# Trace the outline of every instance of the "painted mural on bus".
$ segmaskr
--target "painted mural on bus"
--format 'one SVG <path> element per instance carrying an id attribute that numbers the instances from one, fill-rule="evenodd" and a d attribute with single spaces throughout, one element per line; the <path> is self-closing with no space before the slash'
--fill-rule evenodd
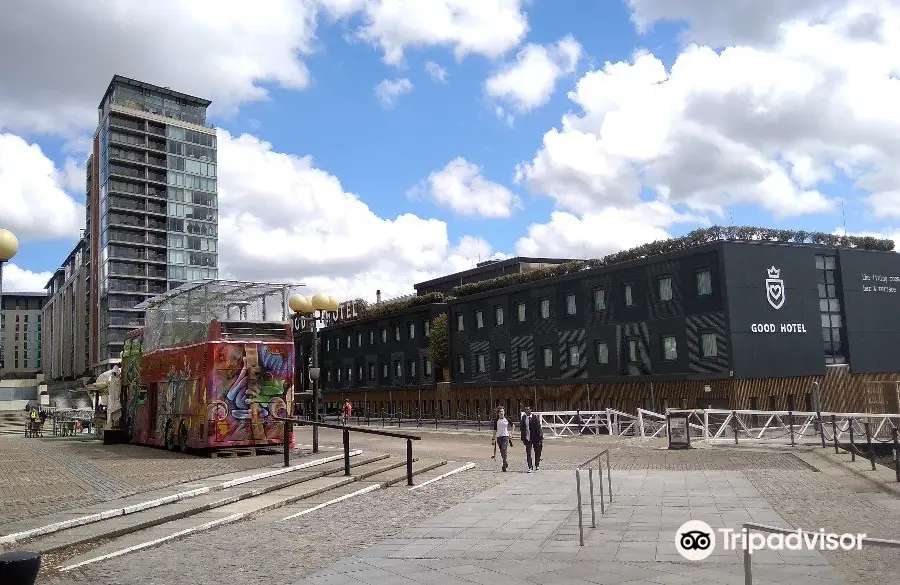
<path id="1" fill-rule="evenodd" d="M 294 355 L 288 326 L 283 340 L 271 339 L 234 340 L 217 338 L 218 324 L 213 322 L 208 340 L 184 346 L 156 349 L 150 352 L 142 352 L 143 332 L 138 329 L 127 336 L 122 357 L 124 418 L 123 427 L 126 438 L 132 443 L 160 446 L 173 450 L 213 449 L 217 448 L 279 445 L 283 443 L 283 424 L 275 417 L 286 417 L 291 410 Z"/>

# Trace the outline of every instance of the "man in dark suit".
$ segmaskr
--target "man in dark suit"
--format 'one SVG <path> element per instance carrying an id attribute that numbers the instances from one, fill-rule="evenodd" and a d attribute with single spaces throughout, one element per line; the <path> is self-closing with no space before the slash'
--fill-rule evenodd
<path id="1" fill-rule="evenodd" d="M 525 406 L 525 412 L 520 421 L 521 440 L 525 447 L 528 469 L 528 473 L 540 470 L 543 434 L 540 419 L 537 415 L 533 413 L 530 406 Z M 534 451 L 534 460 L 532 460 L 532 448 Z"/>

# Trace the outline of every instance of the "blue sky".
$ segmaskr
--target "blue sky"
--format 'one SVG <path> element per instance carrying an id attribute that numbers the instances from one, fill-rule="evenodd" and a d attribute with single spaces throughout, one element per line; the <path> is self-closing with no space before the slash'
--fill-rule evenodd
<path id="1" fill-rule="evenodd" d="M 184 1 L 112 15 L 101 8 L 114 0 L 56 11 L 49 0 L 39 0 L 24 15 L 8 13 L 1 48 L 22 54 L 21 62 L 0 65 L 0 74 L 18 89 L 0 89 L 0 210 L 0 225 L 19 233 L 22 246 L 6 276 L 13 288 L 33 288 L 60 264 L 76 239 L 81 210 L 84 146 L 108 79 L 117 73 L 214 99 L 212 122 L 228 134 L 220 139 L 221 269 L 227 276 L 298 280 L 367 297 L 376 286 L 400 295 L 414 282 L 499 254 L 594 256 L 716 222 L 835 231 L 846 219 L 849 232 L 892 235 L 900 209 L 900 178 L 888 163 L 898 148 L 896 107 L 866 103 L 867 85 L 897 95 L 898 34 L 888 27 L 866 39 L 846 32 L 866 10 L 889 23 L 890 8 L 855 0 L 830 1 L 817 13 L 800 6 L 738 11 L 693 0 L 530 0 L 485 0 L 483 11 L 456 18 L 439 9 L 464 6 L 461 0 L 435 0 L 394 15 L 383 0 L 276 1 L 259 18 L 245 19 L 237 5 L 222 5 L 221 23 L 204 22 Z M 109 47 L 59 47 L 94 30 L 112 31 Z M 388 107 L 376 98 L 376 85 L 401 80 L 408 85 Z M 31 16 L 47 20 L 47 29 L 26 34 L 16 28 Z M 174 22 L 182 14 L 165 37 L 153 36 L 157 22 Z M 442 81 L 428 74 L 429 62 L 447 71 Z M 500 84 L 506 91 L 492 91 L 491 79 L 516 71 Z M 36 169 L 41 181 L 22 179 L 25 169 Z M 885 136 L 858 139 L 873 126 Z M 403 59 L 391 59 L 388 48 L 400 47 Z M 88 62 L 84 76 L 71 72 Z"/>

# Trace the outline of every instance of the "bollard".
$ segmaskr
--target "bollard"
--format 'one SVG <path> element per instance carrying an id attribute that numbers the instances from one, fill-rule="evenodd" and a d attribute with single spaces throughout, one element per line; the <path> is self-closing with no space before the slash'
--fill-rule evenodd
<path id="1" fill-rule="evenodd" d="M 314 454 L 319 452 L 318 438 L 319 436 L 319 428 L 317 424 L 313 424 L 313 446 L 312 450 Z"/>
<path id="2" fill-rule="evenodd" d="M 481 423 L 480 412 L 476 412 L 477 421 L 478 425 L 478 430 L 481 431 Z"/>
<path id="3" fill-rule="evenodd" d="M 817 413 L 817 416 L 820 435 L 822 448 L 826 448 L 826 441 L 824 433 L 824 426 L 821 417 L 821 413 Z"/>
<path id="4" fill-rule="evenodd" d="M 613 492 L 611 484 L 611 474 L 610 457 L 608 449 L 606 452 L 607 468 L 607 474 L 609 493 L 609 502 L 612 503 L 613 499 Z"/>
<path id="5" fill-rule="evenodd" d="M 343 430 L 344 463 L 345 476 L 350 476 L 350 450 L 349 429 L 345 428 Z"/>
<path id="6" fill-rule="evenodd" d="M 456 419 L 456 429 L 459 430 L 459 414 L 458 412 Z"/>
<path id="7" fill-rule="evenodd" d="M 382 411 L 382 419 L 383 427 L 387 426 L 386 425 L 386 414 L 384 408 Z"/>
<path id="8" fill-rule="evenodd" d="M 900 483 L 900 438 L 898 438 L 898 429 L 893 427 L 892 432 L 892 436 L 894 448 L 894 457 L 896 480 Z"/>
<path id="9" fill-rule="evenodd" d="M 744 581 L 745 585 L 753 585 L 751 563 L 751 552 L 749 546 L 745 545 L 743 553 L 744 577 Z"/>
<path id="10" fill-rule="evenodd" d="M 592 528 L 596 528 L 595 504 L 594 500 L 593 473 L 593 468 L 589 466 L 588 471 L 589 482 L 590 498 L 591 512 L 592 524 Z M 602 473 L 598 474 L 602 485 Z"/>
<path id="11" fill-rule="evenodd" d="M 738 432 L 737 415 L 735 411 L 733 411 L 732 414 L 732 424 L 735 444 L 738 444 Z"/>
<path id="12" fill-rule="evenodd" d="M 434 422 L 435 428 L 437 431 L 438 427 L 438 421 L 437 414 L 435 411 L 434 416 Z"/>
<path id="13" fill-rule="evenodd" d="M 793 421 L 793 413 L 789 411 L 788 415 L 789 421 L 790 436 L 791 440 L 791 446 L 795 446 L 794 426 Z"/>
<path id="14" fill-rule="evenodd" d="M 851 455 L 851 461 L 855 461 L 855 444 L 853 424 L 853 420 L 852 417 L 849 421 L 849 425 L 850 441 L 851 447 L 850 451 Z"/>
<path id="15" fill-rule="evenodd" d="M 402 413 L 398 413 L 397 420 L 398 418 L 398 428 L 400 428 L 401 427 Z"/>
<path id="16" fill-rule="evenodd" d="M 408 486 L 413 486 L 413 455 L 412 440 L 407 438 L 407 476 Z"/>
<path id="17" fill-rule="evenodd" d="M 602 461 L 598 460 L 598 481 L 600 490 L 600 494 L 601 514 L 605 516 L 605 499 L 603 483 L 602 476 Z"/>
<path id="18" fill-rule="evenodd" d="M 582 498 L 581 494 L 580 469 L 575 469 L 576 477 L 576 489 L 579 526 L 579 530 L 580 546 L 584 546 L 583 523 Z"/>
<path id="19" fill-rule="evenodd" d="M 871 467 L 874 472 L 876 470 L 875 455 L 874 448 L 872 443 L 871 434 L 870 423 L 868 420 L 864 425 L 868 447 L 869 448 Z"/>
<path id="20" fill-rule="evenodd" d="M 24 551 L 13 551 L 0 555 L 0 583 L 12 585 L 33 585 L 39 572 L 41 564 L 41 557 L 40 553 Z"/>
<path id="21" fill-rule="evenodd" d="M 831 420 L 833 432 L 833 436 L 834 444 L 835 454 L 839 454 L 838 441 L 838 437 L 836 423 L 836 416 L 831 414 Z"/>
<path id="22" fill-rule="evenodd" d="M 284 427 L 283 431 L 284 459 L 284 467 L 290 467 L 290 437 L 293 432 L 292 427 L 292 421 L 285 421 L 283 427 Z"/>

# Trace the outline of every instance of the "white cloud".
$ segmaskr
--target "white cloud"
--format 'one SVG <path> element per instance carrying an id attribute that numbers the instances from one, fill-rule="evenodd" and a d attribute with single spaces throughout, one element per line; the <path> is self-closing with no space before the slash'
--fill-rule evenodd
<path id="1" fill-rule="evenodd" d="M 339 296 L 373 298 L 377 288 L 387 297 L 412 292 L 412 284 L 454 271 L 473 267 L 478 258 L 486 259 L 493 254 L 486 241 L 467 237 L 455 246 L 450 243 L 446 223 L 436 219 L 424 219 L 408 213 L 390 219 L 377 216 L 357 195 L 345 192 L 337 178 L 314 166 L 311 158 L 275 152 L 270 144 L 250 135 L 236 137 L 219 130 L 219 191 L 220 212 L 219 249 L 222 276 L 254 280 L 306 282 L 311 291 L 317 288 L 326 289 Z"/>
<path id="2" fill-rule="evenodd" d="M 447 70 L 438 64 L 432 61 L 427 61 L 425 64 L 425 71 L 435 82 L 445 83 L 448 76 Z"/>
<path id="3" fill-rule="evenodd" d="M 16 264 L 12 262 L 3 264 L 3 292 L 40 292 L 45 290 L 45 286 L 52 276 L 52 272 L 34 272 L 20 267 Z"/>
<path id="4" fill-rule="evenodd" d="M 62 237 L 75 238 L 84 226 L 85 212 L 84 207 L 71 198 L 60 186 L 64 179 L 74 181 L 70 176 L 75 173 L 69 169 L 60 172 L 37 145 L 30 144 L 20 137 L 12 134 L 0 134 L 0 228 L 9 229 L 21 239 L 49 239 Z M 84 173 L 82 169 L 81 176 L 81 191 L 84 191 Z"/>
<path id="5" fill-rule="evenodd" d="M 20 56 L 0 61 L 0 126 L 19 131 L 70 133 L 96 124 L 96 107 L 114 72 L 213 99 L 212 112 L 230 112 L 241 103 L 266 98 L 265 82 L 289 88 L 306 88 L 310 75 L 299 57 L 311 51 L 316 27 L 314 3 L 310 0 L 270 0 L 262 10 L 248 10 L 246 3 L 236 0 L 166 0 L 136 4 L 127 0 L 99 0 L 57 3 L 52 0 L 31 0 L 14 9 L 6 9 L 0 19 L 0 54 Z"/>
<path id="6" fill-rule="evenodd" d="M 375 86 L 375 94 L 380 104 L 385 108 L 390 108 L 394 106 L 399 97 L 412 91 L 413 85 L 409 79 L 403 78 L 391 80 L 385 79 Z"/>
<path id="7" fill-rule="evenodd" d="M 439 205 L 451 209 L 460 215 L 494 218 L 510 217 L 514 211 L 521 208 L 520 199 L 507 188 L 484 178 L 480 167 L 461 157 L 457 157 L 448 163 L 442 170 L 431 173 L 428 178 L 410 191 L 412 197 L 427 197 Z"/>
<path id="8" fill-rule="evenodd" d="M 582 51 L 581 45 L 571 36 L 567 36 L 553 45 L 543 45 L 529 44 L 517 54 L 515 63 L 507 65 L 488 79 L 485 84 L 486 91 L 489 96 L 511 103 L 520 113 L 528 112 L 546 103 L 550 98 L 559 79 L 574 72 Z"/>
<path id="9" fill-rule="evenodd" d="M 510 128 L 513 128 L 515 124 L 515 119 L 513 115 L 506 111 L 503 107 L 498 105 L 499 106 L 495 106 L 495 114 L 499 120 L 501 120 L 504 124 Z"/>
<path id="10" fill-rule="evenodd" d="M 844 11 L 829 13 L 825 21 L 814 26 L 796 20 L 777 25 L 778 41 L 770 46 L 735 46 L 719 52 L 695 44 L 682 51 L 669 71 L 653 54 L 638 53 L 631 62 L 610 63 L 585 75 L 569 95 L 582 112 L 564 116 L 560 126 L 545 134 L 543 147 L 530 162 L 519 166 L 517 179 L 534 191 L 553 197 L 561 208 L 583 213 L 609 206 L 636 205 L 644 188 L 671 204 L 686 204 L 696 210 L 723 213 L 726 206 L 755 203 L 778 217 L 836 212 L 836 204 L 818 189 L 836 178 L 845 177 L 865 192 L 876 216 L 900 216 L 900 131 L 900 29 L 883 27 L 878 35 L 860 36 L 857 29 L 863 3 L 849 0 Z M 885 2 L 865 3 L 882 22 L 900 22 L 900 12 Z M 696 4 L 685 0 L 672 3 L 683 8 Z"/>
<path id="11" fill-rule="evenodd" d="M 376 46 L 383 51 L 385 63 L 397 65 L 403 61 L 405 49 L 426 46 L 442 46 L 451 48 L 459 61 L 472 53 L 495 59 L 519 44 L 529 30 L 522 6 L 525 0 L 318 0 L 332 15 L 342 18 L 361 12 L 366 23 L 357 30 L 357 37 Z"/>
<path id="12" fill-rule="evenodd" d="M 519 255 L 545 257 L 594 258 L 640 245 L 644 243 L 671 237 L 670 226 L 681 224 L 704 224 L 708 222 L 705 218 L 689 214 L 681 214 L 662 202 L 640 203 L 630 208 L 608 207 L 598 212 L 588 213 L 580 217 L 570 213 L 558 211 L 552 213 L 549 223 L 531 225 L 526 236 L 516 241 L 516 251 Z"/>

